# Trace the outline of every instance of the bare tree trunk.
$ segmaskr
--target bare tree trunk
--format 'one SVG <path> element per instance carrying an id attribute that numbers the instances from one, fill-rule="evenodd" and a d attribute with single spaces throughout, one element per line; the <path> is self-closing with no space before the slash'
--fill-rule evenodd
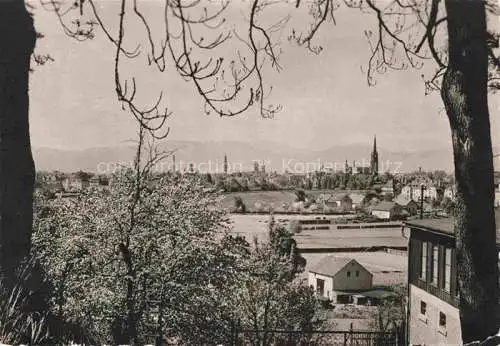
<path id="1" fill-rule="evenodd" d="M 441 92 L 451 127 L 457 189 L 457 204 L 455 230 L 456 236 L 462 337 L 464 342 L 482 340 L 498 331 L 496 316 L 497 306 L 499 297 L 495 218 L 494 213 L 494 186 L 492 148 L 487 97 L 487 77 L 488 65 L 487 54 L 485 6 L 483 1 L 475 0 L 446 0 L 449 48 L 449 63 L 444 78 Z"/>
<path id="2" fill-rule="evenodd" d="M 0 273 L 4 279 L 3 283 L 9 287 L 14 283 L 16 269 L 29 252 L 31 246 L 33 189 L 34 181 L 34 166 L 30 144 L 28 114 L 29 108 L 28 86 L 30 58 L 34 48 L 36 37 L 32 19 L 25 7 L 24 0 L 0 0 L 0 7 Z"/>

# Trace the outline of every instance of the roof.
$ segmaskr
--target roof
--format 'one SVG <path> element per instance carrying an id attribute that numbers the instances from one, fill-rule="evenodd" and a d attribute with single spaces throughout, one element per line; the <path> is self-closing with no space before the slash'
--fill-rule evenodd
<path id="1" fill-rule="evenodd" d="M 452 217 L 446 218 L 421 219 L 409 221 L 405 223 L 407 226 L 422 229 L 433 232 L 438 233 L 449 235 L 454 237 L 454 223 L 455 219 Z M 496 241 L 499 246 L 500 244 L 500 211 L 498 208 L 495 212 L 495 216 L 497 228 L 497 234 Z"/>
<path id="2" fill-rule="evenodd" d="M 344 193 L 340 193 L 336 192 L 338 193 L 325 193 L 318 195 L 317 200 L 325 202 L 334 202 L 341 201 L 346 198 L 350 198 L 348 194 Z"/>
<path id="3" fill-rule="evenodd" d="M 353 203 L 358 204 L 359 204 L 364 200 L 365 196 L 363 194 L 357 193 L 351 193 L 349 195 Z"/>
<path id="4" fill-rule="evenodd" d="M 372 210 L 385 211 L 390 211 L 397 205 L 395 202 L 383 201 L 373 207 Z"/>
<path id="5" fill-rule="evenodd" d="M 403 195 L 400 195 L 396 197 L 394 201 L 396 203 L 403 206 L 406 206 L 411 202 L 417 203 L 414 200 L 405 198 Z"/>
<path id="6" fill-rule="evenodd" d="M 354 261 L 361 266 L 357 261 L 351 258 L 346 257 L 342 257 L 331 255 L 322 258 L 316 265 L 312 267 L 309 271 L 312 272 L 329 276 L 334 276 L 342 269 L 348 264 L 352 261 Z"/>

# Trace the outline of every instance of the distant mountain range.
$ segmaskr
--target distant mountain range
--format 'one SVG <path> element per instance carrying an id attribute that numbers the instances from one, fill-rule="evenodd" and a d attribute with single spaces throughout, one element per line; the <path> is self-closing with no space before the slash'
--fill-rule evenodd
<path id="1" fill-rule="evenodd" d="M 265 164 L 267 171 L 276 171 L 281 172 L 285 170 L 296 172 L 319 169 L 322 165 L 326 168 L 343 169 L 346 159 L 351 167 L 354 160 L 357 166 L 369 165 L 372 147 L 365 145 L 349 145 L 337 146 L 324 150 L 310 151 L 294 149 L 284 145 L 272 143 L 251 143 L 231 141 L 213 142 L 179 141 L 168 141 L 160 147 L 166 150 L 176 150 L 175 155 L 177 169 L 189 169 L 189 163 L 193 163 L 194 168 L 203 171 L 223 171 L 224 154 L 227 155 L 230 170 L 253 170 L 253 162 L 258 161 Z M 48 148 L 34 148 L 33 152 L 37 170 L 72 172 L 80 170 L 95 172 L 111 171 L 120 164 L 129 164 L 133 158 L 135 150 L 133 146 L 119 146 L 117 147 L 104 147 L 81 150 L 63 150 Z M 378 148 L 379 156 L 379 167 L 381 171 L 402 172 L 409 172 L 417 170 L 420 166 L 425 171 L 441 169 L 451 172 L 453 167 L 452 149 L 440 148 L 415 152 L 400 152 L 383 148 Z M 163 169 L 173 164 L 172 156 L 163 163 Z"/>

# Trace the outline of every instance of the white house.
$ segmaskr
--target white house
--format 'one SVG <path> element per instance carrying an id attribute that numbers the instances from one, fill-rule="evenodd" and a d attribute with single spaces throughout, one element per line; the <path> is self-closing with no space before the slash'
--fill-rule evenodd
<path id="1" fill-rule="evenodd" d="M 353 192 L 355 193 L 350 193 L 349 196 L 351 198 L 352 202 L 352 207 L 355 208 L 360 207 L 362 204 L 365 197 L 365 195 L 364 194 Z"/>
<path id="2" fill-rule="evenodd" d="M 333 256 L 331 255 L 323 258 L 314 266 L 309 271 L 309 275 L 308 280 L 309 284 L 314 290 L 318 296 L 338 303 L 336 296 L 345 295 L 345 291 L 358 291 L 369 290 L 372 288 L 373 276 L 369 271 L 355 260 L 350 258 Z"/>
<path id="3" fill-rule="evenodd" d="M 403 187 L 401 191 L 401 195 L 406 199 L 421 200 L 422 189 L 420 184 L 411 183 Z M 427 185 L 429 186 L 424 185 L 423 196 L 424 199 L 429 199 L 433 200 L 438 198 L 438 192 L 436 187 L 432 185 Z"/>
<path id="4" fill-rule="evenodd" d="M 391 219 L 402 215 L 403 209 L 400 205 L 394 202 L 383 201 L 372 207 L 371 211 L 371 215 L 375 216 L 380 219 Z"/>

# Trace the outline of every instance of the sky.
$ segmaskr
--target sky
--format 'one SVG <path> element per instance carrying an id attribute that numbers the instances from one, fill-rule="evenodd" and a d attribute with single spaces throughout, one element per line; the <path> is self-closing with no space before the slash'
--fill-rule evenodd
<path id="1" fill-rule="evenodd" d="M 272 119 L 263 119 L 254 108 L 237 117 L 227 118 L 204 114 L 202 100 L 191 83 L 183 81 L 170 67 L 165 74 L 148 67 L 145 55 L 139 56 L 124 74 L 137 76 L 139 98 L 153 102 L 161 89 L 165 94 L 165 102 L 173 113 L 168 122 L 170 133 L 166 140 L 271 142 L 295 148 L 317 150 L 335 146 L 354 144 L 370 144 L 375 133 L 379 147 L 401 151 L 415 151 L 451 147 L 449 124 L 438 94 L 426 96 L 420 70 L 392 71 L 376 77 L 376 86 L 367 86 L 365 71 L 371 51 L 362 30 L 373 27 L 373 18 L 351 10 L 338 12 L 335 25 L 327 22 L 320 31 L 316 41 L 325 48 L 318 56 L 286 40 L 288 26 L 283 32 L 280 61 L 282 69 L 279 73 L 266 67 L 265 76 L 266 83 L 274 88 L 269 101 L 284 108 Z M 46 36 L 37 42 L 37 52 L 50 54 L 55 61 L 35 68 L 30 81 L 30 113 L 32 146 L 77 150 L 95 147 L 120 146 L 135 137 L 137 126 L 130 114 L 122 110 L 114 92 L 113 68 L 114 48 L 99 29 L 94 40 L 78 43 L 65 35 L 54 14 L 38 8 L 35 13 L 35 27 Z M 490 98 L 493 144 L 500 145 L 499 98 L 493 94 Z M 116 0 L 99 3 L 111 30 L 116 29 Z M 308 28 L 307 14 L 292 11 L 291 27 Z M 245 4 L 228 14 L 236 25 L 244 24 L 243 15 Z M 160 7 L 154 0 L 145 0 L 142 6 L 153 17 Z M 144 35 L 134 27 L 130 27 L 131 37 L 145 46 Z M 234 42 L 228 42 L 220 54 L 234 58 Z M 277 15 L 277 10 L 270 8 L 270 16 Z"/>

